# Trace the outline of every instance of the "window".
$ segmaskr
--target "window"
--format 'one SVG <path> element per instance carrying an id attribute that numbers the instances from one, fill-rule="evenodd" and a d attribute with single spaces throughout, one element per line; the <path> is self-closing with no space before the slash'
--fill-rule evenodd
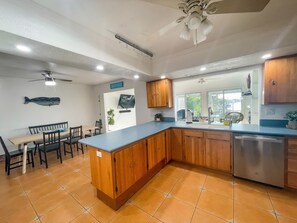
<path id="1" fill-rule="evenodd" d="M 199 93 L 192 93 L 190 94 L 177 95 L 176 99 L 177 101 L 177 120 L 180 120 L 185 119 L 186 113 L 185 111 L 190 109 L 193 114 L 193 120 L 198 120 L 198 119 L 201 115 L 201 94 Z"/>
<path id="2" fill-rule="evenodd" d="M 233 89 L 231 90 L 225 90 L 212 92 L 208 92 L 208 105 L 212 108 L 214 117 L 223 118 L 224 118 L 227 113 L 232 111 L 241 112 L 241 89 Z"/>

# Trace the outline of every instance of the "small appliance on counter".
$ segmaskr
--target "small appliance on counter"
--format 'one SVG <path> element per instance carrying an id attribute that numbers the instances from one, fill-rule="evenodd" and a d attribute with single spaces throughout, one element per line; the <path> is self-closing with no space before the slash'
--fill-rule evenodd
<path id="1" fill-rule="evenodd" d="M 186 123 L 189 124 L 193 122 L 193 112 L 192 114 L 191 110 L 188 109 L 186 115 Z"/>

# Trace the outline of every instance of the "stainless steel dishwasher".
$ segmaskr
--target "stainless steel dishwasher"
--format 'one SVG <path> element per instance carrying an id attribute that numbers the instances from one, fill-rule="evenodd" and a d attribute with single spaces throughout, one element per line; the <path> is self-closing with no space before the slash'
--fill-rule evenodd
<path id="1" fill-rule="evenodd" d="M 234 137 L 234 176 L 248 179 L 259 182 L 276 186 L 280 187 L 284 187 L 284 138 L 282 137 L 267 136 L 263 135 L 237 134 Z"/>

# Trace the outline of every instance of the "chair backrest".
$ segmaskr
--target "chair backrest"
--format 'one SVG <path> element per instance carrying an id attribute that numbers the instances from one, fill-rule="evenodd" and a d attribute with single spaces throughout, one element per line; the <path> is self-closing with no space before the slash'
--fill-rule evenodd
<path id="1" fill-rule="evenodd" d="M 1 136 L 0 137 L 0 141 L 2 148 L 3 148 L 6 155 L 6 156 L 9 155 L 8 149 L 7 148 Z"/>
<path id="2" fill-rule="evenodd" d="M 43 140 L 44 146 L 55 145 L 58 147 L 59 145 L 60 147 L 60 131 L 58 130 L 53 130 L 55 131 L 43 132 Z"/>
<path id="3" fill-rule="evenodd" d="M 79 126 L 75 127 L 70 127 L 70 140 L 78 139 L 82 139 L 83 134 L 82 131 L 82 126 Z"/>
<path id="4" fill-rule="evenodd" d="M 99 120 L 95 122 L 95 126 L 99 128 L 96 128 L 95 130 L 95 135 L 101 134 L 102 125 L 102 121 L 100 118 Z"/>

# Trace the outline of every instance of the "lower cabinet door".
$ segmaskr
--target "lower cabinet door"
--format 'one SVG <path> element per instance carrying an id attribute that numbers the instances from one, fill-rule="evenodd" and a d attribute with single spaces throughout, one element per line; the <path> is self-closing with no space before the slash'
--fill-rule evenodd
<path id="1" fill-rule="evenodd" d="M 171 152 L 172 160 L 178 161 L 182 161 L 183 160 L 182 149 L 183 151 L 182 134 L 182 129 L 174 128 L 171 131 L 171 142 L 172 148 Z"/>
<path id="2" fill-rule="evenodd" d="M 115 162 L 115 170 L 116 188 L 116 192 L 117 196 L 124 192 L 138 180 L 142 177 L 147 173 L 147 159 L 146 144 L 145 140 L 141 140 L 143 141 L 138 142 L 119 151 L 114 154 Z"/>
<path id="3" fill-rule="evenodd" d="M 161 133 L 147 139 L 148 157 L 148 168 L 151 169 L 164 159 L 165 159 L 165 132 L 161 132 Z"/>
<path id="4" fill-rule="evenodd" d="M 196 137 L 190 136 L 184 136 L 184 161 L 188 163 L 203 166 L 205 166 L 205 149 L 203 143 L 203 138 Z"/>
<path id="5" fill-rule="evenodd" d="M 227 172 L 231 172 L 231 154 L 230 143 L 229 141 L 210 139 L 206 139 L 206 167 L 213 169 L 220 170 Z"/>

